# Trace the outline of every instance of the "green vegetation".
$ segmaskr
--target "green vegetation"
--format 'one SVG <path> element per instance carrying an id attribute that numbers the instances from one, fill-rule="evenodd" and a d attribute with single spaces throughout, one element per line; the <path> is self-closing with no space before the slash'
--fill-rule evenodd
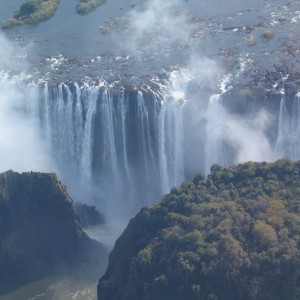
<path id="1" fill-rule="evenodd" d="M 87 14 L 98 7 L 99 6 L 104 3 L 104 0 L 78 0 L 78 3 L 76 7 L 77 8 L 77 12 L 81 15 L 85 15 Z"/>
<path id="2" fill-rule="evenodd" d="M 19 25 L 30 24 L 35 24 L 47 20 L 53 16 L 61 0 L 28 0 L 22 4 L 18 11 L 14 13 L 12 17 L 3 22 L 2 23 L 2 28 L 8 28 Z M 99 6 L 104 3 L 104 0 L 78 0 L 78 3 L 76 7 L 78 14 L 85 15 L 95 9 Z"/>
<path id="3" fill-rule="evenodd" d="M 197 175 L 193 181 L 184 183 L 179 187 L 172 188 L 170 193 L 163 196 L 160 202 L 152 208 L 145 207 L 129 224 L 111 252 L 108 269 L 98 284 L 98 299 L 105 300 L 232 300 L 300 300 L 300 161 L 292 162 L 286 158 L 273 163 L 258 163 L 250 162 L 227 168 L 216 165 L 212 166 L 211 173 L 207 178 L 201 174 Z"/>
<path id="4" fill-rule="evenodd" d="M 100 27 L 100 31 L 104 34 L 108 34 L 112 27 L 119 23 L 120 22 L 120 18 L 118 17 L 110 17 L 109 21 L 104 24 L 104 25 Z"/>
<path id="5" fill-rule="evenodd" d="M 22 4 L 19 10 L 13 14 L 13 16 L 2 23 L 2 28 L 7 28 L 12 27 L 17 25 L 30 24 L 38 23 L 46 20 L 53 16 L 59 4 L 60 0 L 28 0 L 23 4 Z"/>

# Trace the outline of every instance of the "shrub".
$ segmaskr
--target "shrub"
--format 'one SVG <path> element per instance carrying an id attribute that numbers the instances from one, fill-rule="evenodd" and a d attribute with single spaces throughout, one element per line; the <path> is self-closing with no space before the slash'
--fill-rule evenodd
<path id="1" fill-rule="evenodd" d="M 89 13 L 90 12 L 95 9 L 103 3 L 104 3 L 104 0 L 79 0 L 79 1 L 76 8 L 77 8 L 77 12 L 81 15 L 85 15 Z"/>
<path id="2" fill-rule="evenodd" d="M 46 20 L 53 16 L 59 4 L 60 0 L 26 0 L 28 1 L 22 4 L 19 10 L 13 14 L 13 16 L 2 23 L 2 28 L 7 28 L 12 27 L 18 25 L 38 23 Z"/>
<path id="3" fill-rule="evenodd" d="M 272 29 L 266 28 L 265 28 L 261 36 L 263 40 L 267 42 L 274 38 L 275 34 L 275 33 Z"/>

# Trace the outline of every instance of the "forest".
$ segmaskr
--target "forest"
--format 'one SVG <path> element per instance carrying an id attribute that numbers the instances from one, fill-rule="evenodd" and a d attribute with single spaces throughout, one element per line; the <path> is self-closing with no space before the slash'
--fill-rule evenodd
<path id="1" fill-rule="evenodd" d="M 191 181 L 187 181 L 180 186 L 172 188 L 170 193 L 163 196 L 159 203 L 152 208 L 144 207 L 141 211 L 129 224 L 122 236 L 118 239 L 110 257 L 108 270 L 99 282 L 98 289 L 98 299 L 146 300 L 193 299 L 213 300 L 262 299 L 267 300 L 300 299 L 300 247 L 300 162 L 293 162 L 288 159 L 282 159 L 272 163 L 263 163 L 249 162 L 226 168 L 213 164 L 209 177 L 199 174 Z"/>

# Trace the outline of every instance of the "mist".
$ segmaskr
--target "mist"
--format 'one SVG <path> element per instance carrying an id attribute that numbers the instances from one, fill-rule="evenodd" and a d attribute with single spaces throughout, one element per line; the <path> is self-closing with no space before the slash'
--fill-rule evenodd
<path id="1" fill-rule="evenodd" d="M 226 103 L 222 100 L 222 96 L 230 87 L 232 76 L 226 75 L 220 62 L 206 57 L 197 49 L 190 45 L 194 25 L 190 20 L 191 14 L 183 8 L 184 1 L 165 1 L 153 0 L 147 2 L 142 6 L 137 6 L 127 14 L 128 26 L 125 31 L 126 43 L 122 45 L 129 51 L 140 51 L 155 55 L 163 61 L 169 52 L 165 52 L 167 46 L 171 53 L 177 46 L 185 48 L 186 60 L 180 64 L 173 60 L 174 69 L 169 71 L 169 81 L 159 87 L 164 102 L 176 103 L 182 105 L 183 109 L 177 112 L 177 116 L 183 119 L 182 135 L 177 144 L 180 148 L 177 154 L 183 156 L 173 158 L 181 164 L 185 163 L 185 174 L 173 174 L 173 178 L 183 178 L 190 177 L 200 171 L 208 173 L 212 163 L 218 163 L 225 165 L 251 160 L 273 160 L 276 155 L 266 133 L 272 120 L 266 111 L 261 111 L 257 115 L 247 117 L 237 114 L 233 114 L 226 110 Z M 0 164 L 0 170 L 12 169 L 19 171 L 57 171 L 76 199 L 82 202 L 98 205 L 108 211 L 113 211 L 111 198 L 121 201 L 122 197 L 119 190 L 110 186 L 102 187 L 103 195 L 99 196 L 99 183 L 93 184 L 81 174 L 82 168 L 92 168 L 92 166 L 76 166 L 74 161 L 82 159 L 77 157 L 72 161 L 69 154 L 70 148 L 67 142 L 71 143 L 76 139 L 70 135 L 70 128 L 74 126 L 71 131 L 78 132 L 71 115 L 63 116 L 70 112 L 61 105 L 60 119 L 61 124 L 50 123 L 50 126 L 56 126 L 52 134 L 62 136 L 54 137 L 65 149 L 57 149 L 42 133 L 40 121 L 34 109 L 38 107 L 36 95 L 26 94 L 24 88 L 20 88 L 20 83 L 8 82 L 4 79 L 0 82 L 1 88 L 1 113 L 0 128 L 2 133 L 0 143 L 2 157 L 7 157 Z M 26 51 L 20 49 L 1 36 L 1 66 L 10 66 L 7 62 L 14 61 L 13 56 L 23 58 L 11 67 L 20 73 L 28 68 L 26 61 Z M 144 200 L 135 199 L 129 191 L 131 203 L 142 204 Z M 171 184 L 180 184 L 179 181 L 169 180 L 170 184 L 162 192 L 167 192 Z M 63 120 L 68 120 L 70 127 L 64 127 Z M 55 167 L 55 160 L 60 162 L 60 168 Z M 92 141 L 83 147 L 92 147 Z M 211 99 L 214 95 L 217 99 L 212 103 Z M 147 199 L 146 204 L 156 201 Z M 121 168 L 117 172 L 123 174 Z M 98 198 L 105 199 L 101 203 Z M 168 153 L 162 153 L 166 158 Z M 28 110 L 25 106 L 32 106 Z M 162 119 L 166 124 L 168 120 Z M 136 169 L 142 169 L 141 165 Z M 86 125 L 82 123 L 81 128 Z M 82 143 L 87 139 L 83 138 Z M 70 159 L 69 163 L 64 162 Z M 112 178 L 111 183 L 115 184 Z M 181 167 L 179 171 L 183 172 Z"/>
<path id="2" fill-rule="evenodd" d="M 194 42 L 193 32 L 198 29 L 192 20 L 192 12 L 188 11 L 182 0 L 170 1 L 149 0 L 142 5 L 138 5 L 125 16 L 128 21 L 127 28 L 124 34 L 125 38 L 120 40 L 122 47 L 138 56 L 153 57 L 151 63 L 158 69 L 163 66 L 165 62 L 171 62 L 174 67 L 168 74 L 169 81 L 159 86 L 162 101 L 182 105 L 181 116 L 176 116 L 183 119 L 183 129 L 181 139 L 181 150 L 177 153 L 183 153 L 185 168 L 185 178 L 190 178 L 198 172 L 209 174 L 211 165 L 217 163 L 226 166 L 251 160 L 256 161 L 272 161 L 279 157 L 268 135 L 270 127 L 274 125 L 273 117 L 266 110 L 262 109 L 248 115 L 238 112 L 232 113 L 227 107 L 226 99 L 222 96 L 230 90 L 234 80 L 243 74 L 245 68 L 241 66 L 234 74 L 226 74 L 221 62 L 207 57 L 202 51 L 207 45 L 201 45 L 201 36 Z M 176 56 L 177 48 L 184 49 L 184 58 L 180 55 Z M 147 60 L 141 60 L 141 69 L 147 66 Z M 182 178 L 179 173 L 173 177 Z M 176 185 L 181 182 L 171 182 Z M 182 159 L 177 157 L 174 161 Z M 161 192 L 167 192 L 166 188 Z"/>
<path id="3" fill-rule="evenodd" d="M 270 130 L 274 130 L 274 116 L 263 108 L 258 108 L 253 112 L 247 114 L 237 111 L 232 112 L 229 108 L 227 102 L 229 98 L 224 96 L 231 88 L 233 74 L 226 74 L 216 62 L 210 59 L 192 56 L 186 67 L 184 67 L 170 74 L 170 82 L 167 88 L 171 96 L 168 101 L 181 101 L 183 106 L 182 115 L 184 126 L 182 141 L 184 149 L 186 172 L 186 178 L 192 178 L 198 171 L 209 175 L 212 164 L 217 163 L 225 167 L 236 164 L 248 161 L 273 161 L 279 158 L 276 148 L 269 135 Z"/>
<path id="4" fill-rule="evenodd" d="M 26 57 L 25 50 L 18 47 L 10 42 L 1 34 L 0 41 L 1 46 L 0 51 L 1 78 L 0 79 L 0 136 L 0 171 L 5 171 L 9 169 L 20 172 L 27 171 L 35 171 L 52 172 L 56 170 L 55 165 L 49 153 L 46 143 L 41 136 L 39 130 L 39 126 L 36 120 L 26 113 L 25 104 L 33 100 L 25 96 L 24 89 L 19 89 L 16 77 L 12 76 L 8 80 L 9 72 L 14 72 L 23 75 L 28 66 L 24 57 Z"/>
<path id="5" fill-rule="evenodd" d="M 127 15 L 128 22 L 126 33 L 126 42 L 125 47 L 135 51 L 139 50 L 140 51 L 146 50 L 158 51 L 167 44 L 177 44 L 175 46 L 188 44 L 191 32 L 191 26 L 188 22 L 187 16 L 183 6 L 183 1 L 177 0 L 167 0 L 165 1 L 153 0 L 146 2 L 144 7 L 138 7 L 134 9 Z"/>
<path id="6" fill-rule="evenodd" d="M 184 0 L 148 0 L 138 4 L 127 12 L 124 18 L 117 19 L 110 32 L 102 35 L 98 26 L 107 17 L 105 10 L 91 15 L 89 27 L 84 28 L 83 16 L 75 27 L 73 22 L 65 22 L 64 9 L 59 9 L 58 19 L 50 21 L 56 29 L 50 39 L 46 31 L 48 21 L 37 26 L 39 46 L 46 48 L 40 51 L 59 57 L 59 53 L 69 53 L 78 59 L 78 66 L 83 62 L 83 75 L 75 65 L 73 73 L 63 73 L 72 63 L 65 54 L 60 63 L 62 68 L 56 72 L 46 74 L 54 84 L 37 85 L 43 78 L 31 78 L 30 65 L 26 58 L 31 46 L 21 47 L 0 35 L 0 170 L 56 172 L 71 194 L 75 201 L 96 206 L 106 217 L 106 224 L 85 230 L 89 236 L 101 242 L 110 250 L 132 216 L 144 205 L 152 205 L 158 201 L 160 196 L 184 181 L 192 179 L 199 171 L 208 176 L 212 164 L 217 163 L 225 167 L 248 161 L 272 161 L 280 157 L 276 150 L 276 121 L 273 115 L 263 108 L 258 108 L 253 112 L 230 111 L 227 94 L 246 69 L 238 66 L 229 75 L 217 57 L 218 49 L 230 42 L 218 43 L 220 35 L 215 35 L 217 47 L 210 58 L 202 53 L 210 53 L 213 43 L 201 44 L 201 21 L 193 21 L 193 12 L 188 10 Z M 55 295 L 54 299 L 95 299 L 95 281 L 85 287 L 86 282 L 71 282 L 67 278 L 52 285 L 49 292 Z M 121 92 L 113 88 L 115 81 L 98 86 L 88 83 L 103 77 L 106 71 L 119 80 L 119 72 L 123 77 L 124 87 Z M 103 69 L 91 63 L 86 65 L 80 53 L 94 53 L 95 48 L 106 52 L 98 58 L 103 62 Z M 38 60 L 42 57 L 37 46 L 31 54 Z M 220 10 L 218 3 L 210 4 L 207 10 Z M 115 63 L 111 69 L 110 62 L 104 63 L 112 54 Z M 207 27 L 207 36 L 217 34 Z M 69 1 L 62 1 L 65 9 L 69 9 Z M 110 50 L 111 38 L 117 47 Z M 143 70 L 143 76 L 139 77 L 138 68 Z M 283 153 L 286 149 L 285 139 L 283 139 Z M 115 7 L 119 12 L 120 4 L 116 2 Z M 85 75 L 83 82 L 75 82 Z M 230 29 L 223 36 L 229 36 Z"/>
<path id="7" fill-rule="evenodd" d="M 269 113 L 264 110 L 260 110 L 255 116 L 250 116 L 242 118 L 233 116 L 229 114 L 224 118 L 226 118 L 224 122 L 226 127 L 225 132 L 225 141 L 227 141 L 233 145 L 237 151 L 237 155 L 235 163 L 240 163 L 248 161 L 273 161 L 278 157 L 266 134 L 266 131 L 271 122 L 272 118 Z"/>

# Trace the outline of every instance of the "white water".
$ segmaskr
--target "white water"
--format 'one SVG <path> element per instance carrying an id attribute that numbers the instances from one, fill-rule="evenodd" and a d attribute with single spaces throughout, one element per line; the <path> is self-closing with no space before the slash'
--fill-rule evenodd
<path id="1" fill-rule="evenodd" d="M 224 135 L 223 112 L 223 108 L 220 102 L 221 96 L 220 94 L 214 94 L 209 98 L 207 110 L 206 115 L 206 132 L 205 155 L 206 156 L 205 163 L 205 174 L 209 174 L 211 165 L 216 163 L 224 166 L 224 162 L 222 154 L 222 138 Z"/>
<path id="2" fill-rule="evenodd" d="M 26 87 L 26 98 L 31 100 L 23 103 L 23 109 L 38 126 L 51 155 L 57 163 L 59 175 L 75 195 L 79 189 L 91 189 L 95 195 L 88 194 L 91 199 L 78 199 L 87 202 L 94 202 L 110 214 L 125 212 L 130 214 L 137 209 L 144 203 L 153 203 L 162 192 L 167 192 L 173 185 L 177 185 L 184 180 L 183 116 L 182 109 L 184 103 L 177 101 L 169 101 L 156 98 L 146 99 L 141 91 L 131 96 L 123 91 L 113 94 L 106 90 L 96 86 L 83 86 L 62 84 L 52 87 L 47 85 L 39 86 L 33 84 Z M 81 190 L 79 196 L 84 195 Z"/>
<path id="3" fill-rule="evenodd" d="M 278 130 L 278 137 L 277 141 L 276 146 L 277 153 L 281 156 L 286 156 L 291 158 L 295 160 L 300 159 L 300 97 L 299 92 L 295 97 L 292 104 L 292 108 L 291 112 L 288 111 L 287 106 L 286 100 L 284 96 L 282 97 L 280 105 L 279 117 Z"/>

